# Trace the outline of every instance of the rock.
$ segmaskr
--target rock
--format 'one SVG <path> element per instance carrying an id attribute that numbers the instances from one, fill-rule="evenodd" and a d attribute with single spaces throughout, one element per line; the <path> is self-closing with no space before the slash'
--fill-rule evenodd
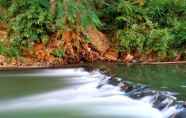
<path id="1" fill-rule="evenodd" d="M 133 86 L 131 86 L 127 84 L 124 84 L 124 82 L 121 86 L 121 90 L 127 92 L 129 92 L 133 90 Z"/>
<path id="2" fill-rule="evenodd" d="M 132 95 L 132 98 L 139 99 L 140 99 L 147 96 L 152 96 L 157 92 L 155 91 L 154 91 L 148 88 L 145 89 L 145 90 L 137 92 Z"/>
<path id="3" fill-rule="evenodd" d="M 180 112 L 177 114 L 176 114 L 175 118 L 186 118 L 186 109 L 184 109 L 184 110 Z"/>
<path id="4" fill-rule="evenodd" d="M 118 86 L 120 83 L 120 81 L 114 78 L 112 78 L 108 80 L 108 84 L 115 85 L 113 86 Z"/>
<path id="5" fill-rule="evenodd" d="M 186 108 L 186 100 L 183 105 L 184 108 Z"/>
<path id="6" fill-rule="evenodd" d="M 119 57 L 118 53 L 115 49 L 109 48 L 111 49 L 108 49 L 106 53 L 104 55 L 105 59 L 109 61 L 117 61 L 118 57 Z"/>
<path id="7" fill-rule="evenodd" d="M 144 97 L 145 95 L 146 97 L 145 93 L 146 95 L 145 91 L 150 90 L 149 87 L 143 85 L 139 85 L 135 87 L 134 87 L 132 91 L 131 91 L 126 94 L 132 98 L 137 99 Z"/>
<path id="8" fill-rule="evenodd" d="M 120 85 L 121 90 L 126 92 L 127 93 L 131 92 L 134 88 L 133 83 L 126 81 L 122 81 L 122 83 Z"/>
<path id="9" fill-rule="evenodd" d="M 127 54 L 123 61 L 126 63 L 132 62 L 132 61 L 134 58 L 134 56 L 130 54 Z"/>
<path id="10" fill-rule="evenodd" d="M 110 48 L 110 44 L 108 38 L 105 36 L 107 35 L 105 35 L 99 31 L 95 28 L 93 27 L 89 27 L 87 30 L 88 36 L 90 37 L 91 41 L 90 43 L 94 46 L 96 50 L 102 54 L 103 54 Z"/>
<path id="11" fill-rule="evenodd" d="M 155 99 L 154 104 L 153 102 L 153 107 L 158 109 L 161 110 L 162 110 L 166 107 L 168 107 L 175 104 L 176 100 L 176 98 L 175 97 L 170 95 L 166 92 L 164 92 L 160 93 L 162 92 L 159 93 L 155 96 L 157 96 Z"/>
<path id="12" fill-rule="evenodd" d="M 176 53 L 176 57 L 174 61 L 180 61 L 181 57 L 182 59 L 182 54 L 178 53 L 177 55 Z"/>

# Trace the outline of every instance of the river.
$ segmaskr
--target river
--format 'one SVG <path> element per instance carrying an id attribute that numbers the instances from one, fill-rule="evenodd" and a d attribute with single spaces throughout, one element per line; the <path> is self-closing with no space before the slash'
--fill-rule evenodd
<path id="1" fill-rule="evenodd" d="M 177 96 L 178 100 L 186 100 L 186 66 L 182 65 L 150 66 L 145 66 L 137 65 L 129 66 L 118 64 L 113 64 L 107 63 L 105 64 L 88 65 L 74 68 L 42 69 L 31 70 L 3 71 L 0 72 L 0 118 L 168 118 L 172 112 L 169 108 L 162 112 L 155 108 L 153 108 L 151 104 L 143 101 L 131 98 L 121 91 L 119 87 L 109 84 L 105 82 L 112 76 L 118 77 L 125 80 L 133 82 L 135 84 L 145 84 L 156 90 L 174 92 L 178 94 Z M 99 85 L 103 85 L 100 88 Z M 179 112 L 175 110 L 174 112 Z"/>

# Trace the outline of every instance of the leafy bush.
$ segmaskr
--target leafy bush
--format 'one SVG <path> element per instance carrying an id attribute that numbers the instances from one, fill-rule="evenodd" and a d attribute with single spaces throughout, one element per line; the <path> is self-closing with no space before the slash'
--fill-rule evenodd
<path id="1" fill-rule="evenodd" d="M 95 7 L 96 5 L 96 11 L 98 15 L 101 19 L 102 23 L 102 25 L 101 29 L 109 31 L 107 30 L 110 30 L 111 31 L 116 29 L 117 27 L 117 21 L 116 23 L 115 19 L 119 14 L 117 12 L 117 4 L 119 0 L 97 0 Z"/>
<path id="2" fill-rule="evenodd" d="M 49 34 L 57 30 L 70 30 L 68 29 L 77 30 L 84 30 L 88 26 L 92 25 L 97 27 L 101 26 L 101 23 L 92 5 L 94 2 L 91 0 L 80 0 L 82 1 L 78 2 L 75 0 L 57 0 L 56 14 L 51 14 L 50 9 L 50 1 L 48 0 L 31 0 L 33 1 L 25 0 L 9 0 L 7 1 L 1 0 L 0 5 L 7 9 L 7 21 L 9 25 L 10 33 L 14 43 L 17 43 L 18 45 L 22 44 L 23 46 L 27 46 L 28 44 L 32 44 L 32 42 L 36 42 L 40 41 L 40 43 L 43 39 L 47 39 L 48 35 Z"/>
<path id="3" fill-rule="evenodd" d="M 168 50 L 169 52 L 170 44 L 170 43 L 173 37 L 172 36 L 168 30 L 166 29 L 153 29 L 150 33 L 148 37 L 147 36 L 146 44 L 145 46 L 148 53 L 156 53 L 159 55 L 157 56 L 161 56 L 163 57 L 167 56 Z"/>
<path id="4" fill-rule="evenodd" d="M 147 1 L 147 6 L 146 11 L 148 16 L 153 22 L 157 23 L 161 26 L 164 27 L 168 27 L 169 25 L 169 27 L 173 25 L 175 18 L 176 20 L 178 19 L 182 19 L 182 17 L 185 17 L 186 13 L 186 0 L 153 0 L 148 2 Z"/>
<path id="5" fill-rule="evenodd" d="M 186 22 L 184 21 L 182 22 L 176 22 L 174 27 L 171 29 L 173 31 L 171 32 L 174 36 L 174 41 L 173 39 L 171 47 L 175 49 L 184 49 L 186 46 Z"/>
<path id="6" fill-rule="evenodd" d="M 120 28 L 120 30 L 116 31 L 118 35 L 119 34 L 116 40 L 118 40 L 121 51 L 136 51 L 147 54 L 152 53 L 154 53 L 160 56 L 164 57 L 170 54 L 170 49 L 178 50 L 178 48 L 180 48 L 184 49 L 186 42 L 186 28 L 185 30 L 186 24 L 185 25 L 186 15 L 186 0 L 144 0 L 143 3 L 139 4 L 133 1 L 129 0 L 120 0 L 117 4 L 117 11 L 115 11 L 117 15 L 115 19 L 121 23 L 122 24 L 118 24 Z"/>
<path id="7" fill-rule="evenodd" d="M 42 41 L 42 39 L 47 37 L 49 32 L 53 31 L 52 30 L 51 26 L 52 18 L 48 9 L 48 7 L 49 5 L 48 0 L 34 0 L 30 1 L 24 0 L 15 0 L 14 2 L 13 0 L 8 10 L 8 21 L 7 21 L 10 27 L 11 32 L 10 32 L 15 43 L 16 42 L 19 46 L 21 43 L 24 47 L 32 43 L 30 42 Z M 48 5 L 45 4 L 47 4 L 48 3 Z"/>
<path id="8" fill-rule="evenodd" d="M 123 30 L 118 31 L 117 37 L 119 40 L 119 42 L 120 46 L 119 46 L 121 51 L 132 52 L 136 51 L 138 52 L 142 52 L 144 48 L 144 43 L 146 39 L 145 35 L 137 29 L 137 25 L 133 25 L 131 29 Z"/>
<path id="9" fill-rule="evenodd" d="M 142 23 L 144 19 L 142 18 L 144 17 L 143 14 L 143 9 L 142 9 L 138 6 L 133 4 L 129 1 L 125 0 L 120 0 L 119 5 L 118 3 L 117 9 L 120 15 L 121 16 L 116 17 L 117 20 L 125 22 L 126 26 L 123 27 L 129 27 L 134 24 L 137 24 L 142 21 Z"/>

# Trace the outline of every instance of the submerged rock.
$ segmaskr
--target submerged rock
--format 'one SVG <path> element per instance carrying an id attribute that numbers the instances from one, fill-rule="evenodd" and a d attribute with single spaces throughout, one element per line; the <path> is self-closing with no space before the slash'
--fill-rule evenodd
<path id="1" fill-rule="evenodd" d="M 155 97 L 155 99 L 153 103 L 153 107 L 159 109 L 159 110 L 163 110 L 163 109 L 174 105 L 176 101 L 176 97 L 172 96 L 166 92 L 159 92 Z"/>
<path id="2" fill-rule="evenodd" d="M 116 78 L 112 78 L 108 80 L 108 84 L 115 85 L 113 86 L 118 86 L 120 84 L 120 80 L 119 80 Z"/>
<path id="3" fill-rule="evenodd" d="M 178 113 L 175 117 L 176 118 L 186 118 L 186 109 L 184 109 L 184 110 Z"/>
<path id="4" fill-rule="evenodd" d="M 138 86 L 134 86 L 132 91 L 127 92 L 126 94 L 132 98 L 137 99 L 147 96 L 146 93 L 148 94 L 150 92 L 150 88 L 144 85 L 136 85 Z M 148 90 L 149 90 L 149 91 L 148 92 Z"/>
<path id="5" fill-rule="evenodd" d="M 133 93 L 133 94 L 129 96 L 136 99 L 140 99 L 147 96 L 152 96 L 157 93 L 155 92 L 157 91 L 152 90 L 148 88 L 145 89 L 145 90 Z"/>

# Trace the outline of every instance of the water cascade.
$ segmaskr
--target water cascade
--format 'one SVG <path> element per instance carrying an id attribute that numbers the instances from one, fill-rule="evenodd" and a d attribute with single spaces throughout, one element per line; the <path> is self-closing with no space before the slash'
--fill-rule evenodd
<path id="1" fill-rule="evenodd" d="M 185 107 L 186 107 L 185 103 L 180 101 L 176 100 L 175 93 L 168 92 L 164 91 L 156 91 L 144 85 L 135 85 L 127 81 L 122 80 L 121 78 L 113 77 L 104 74 L 98 70 L 88 71 L 82 68 L 75 68 L 73 69 L 66 69 L 42 70 L 35 72 L 16 72 L 12 72 L 8 74 L 5 72 L 1 72 L 1 78 L 5 77 L 10 79 L 19 78 L 30 79 L 36 77 L 51 77 L 51 81 L 55 81 L 54 78 L 61 78 L 60 81 L 62 83 L 63 87 L 53 90 L 40 93 L 35 93 L 31 95 L 19 96 L 8 99 L 0 99 L 0 117 L 13 118 L 54 118 L 185 118 Z"/>

